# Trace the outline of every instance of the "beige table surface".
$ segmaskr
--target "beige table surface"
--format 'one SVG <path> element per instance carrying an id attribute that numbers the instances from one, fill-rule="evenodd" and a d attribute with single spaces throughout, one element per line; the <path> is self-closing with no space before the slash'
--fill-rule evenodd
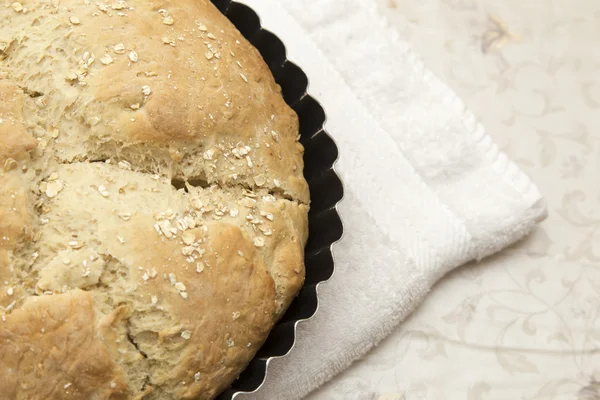
<path id="1" fill-rule="evenodd" d="M 600 362 L 600 0 L 378 0 L 381 11 L 422 56 L 428 66 L 464 99 L 504 150 L 537 182 L 547 199 L 550 216 L 529 239 L 493 258 L 458 270 L 437 285 L 420 309 L 376 350 L 308 399 L 312 400 L 363 399 L 375 400 L 458 399 L 473 400 L 504 399 L 600 400 Z"/>

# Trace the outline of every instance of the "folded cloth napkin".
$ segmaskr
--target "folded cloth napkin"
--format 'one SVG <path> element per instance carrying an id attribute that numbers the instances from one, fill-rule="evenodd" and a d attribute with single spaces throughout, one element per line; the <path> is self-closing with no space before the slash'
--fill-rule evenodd
<path id="1" fill-rule="evenodd" d="M 255 393 L 238 395 L 236 399 L 291 400 L 303 397 L 360 358 L 394 329 L 423 299 L 435 282 L 452 269 L 471 260 L 487 256 L 524 237 L 546 213 L 541 195 L 529 178 L 499 150 L 460 99 L 430 72 L 413 52 L 381 18 L 373 0 L 243 0 L 259 14 L 263 26 L 278 35 L 286 46 L 289 58 L 305 71 L 309 79 L 309 91 L 323 106 L 328 118 L 326 129 L 337 142 L 340 153 L 337 169 L 345 185 L 345 198 L 338 207 L 345 227 L 344 238 L 334 246 L 336 269 L 333 278 L 319 286 L 319 309 L 313 318 L 298 325 L 296 345 L 289 354 L 269 363 L 266 382 Z"/>

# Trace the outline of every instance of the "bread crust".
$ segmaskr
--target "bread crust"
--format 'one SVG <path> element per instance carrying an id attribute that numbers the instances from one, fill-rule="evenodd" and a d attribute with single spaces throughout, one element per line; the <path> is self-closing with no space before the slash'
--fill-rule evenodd
<path id="1" fill-rule="evenodd" d="M 0 392 L 12 399 L 211 399 L 231 383 L 245 367 L 303 284 L 309 193 L 303 174 L 303 149 L 298 140 L 298 118 L 287 105 L 261 56 L 208 0 L 147 2 L 143 0 L 102 2 L 30 0 L 0 8 L 0 307 Z"/>

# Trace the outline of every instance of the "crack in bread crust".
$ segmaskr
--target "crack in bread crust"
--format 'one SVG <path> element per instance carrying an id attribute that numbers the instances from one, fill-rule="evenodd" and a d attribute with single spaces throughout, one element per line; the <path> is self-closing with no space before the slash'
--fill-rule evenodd
<path id="1" fill-rule="evenodd" d="M 212 398 L 242 371 L 299 289 L 304 279 L 303 250 L 307 239 L 308 187 L 303 177 L 302 147 L 298 141 L 298 118 L 285 102 L 260 55 L 208 0 L 181 3 L 166 0 L 153 4 L 139 0 L 89 4 L 72 0 L 52 1 L 31 0 L 0 9 L 0 174 L 0 374 L 0 393 L 11 393 L 15 399 L 173 399 Z"/>

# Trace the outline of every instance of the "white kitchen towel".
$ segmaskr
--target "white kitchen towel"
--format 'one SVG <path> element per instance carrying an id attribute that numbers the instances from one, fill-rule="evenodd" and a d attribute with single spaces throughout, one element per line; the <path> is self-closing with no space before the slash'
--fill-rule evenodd
<path id="1" fill-rule="evenodd" d="M 310 94 L 320 101 L 327 114 L 326 130 L 338 143 L 340 154 L 337 169 L 345 185 L 345 198 L 338 207 L 346 230 L 343 239 L 334 246 L 336 269 L 333 278 L 319 286 L 319 309 L 312 319 L 299 323 L 295 346 L 289 354 L 270 362 L 266 381 L 256 393 L 239 395 L 235 399 L 278 400 L 299 399 L 331 378 L 367 352 L 394 329 L 414 310 L 437 280 L 457 266 L 489 255 L 524 237 L 546 213 L 541 195 L 529 178 L 499 150 L 459 98 L 427 69 L 413 52 L 381 18 L 373 0 L 243 0 L 259 14 L 263 26 L 279 36 L 287 47 L 288 57 L 308 74 Z"/>

